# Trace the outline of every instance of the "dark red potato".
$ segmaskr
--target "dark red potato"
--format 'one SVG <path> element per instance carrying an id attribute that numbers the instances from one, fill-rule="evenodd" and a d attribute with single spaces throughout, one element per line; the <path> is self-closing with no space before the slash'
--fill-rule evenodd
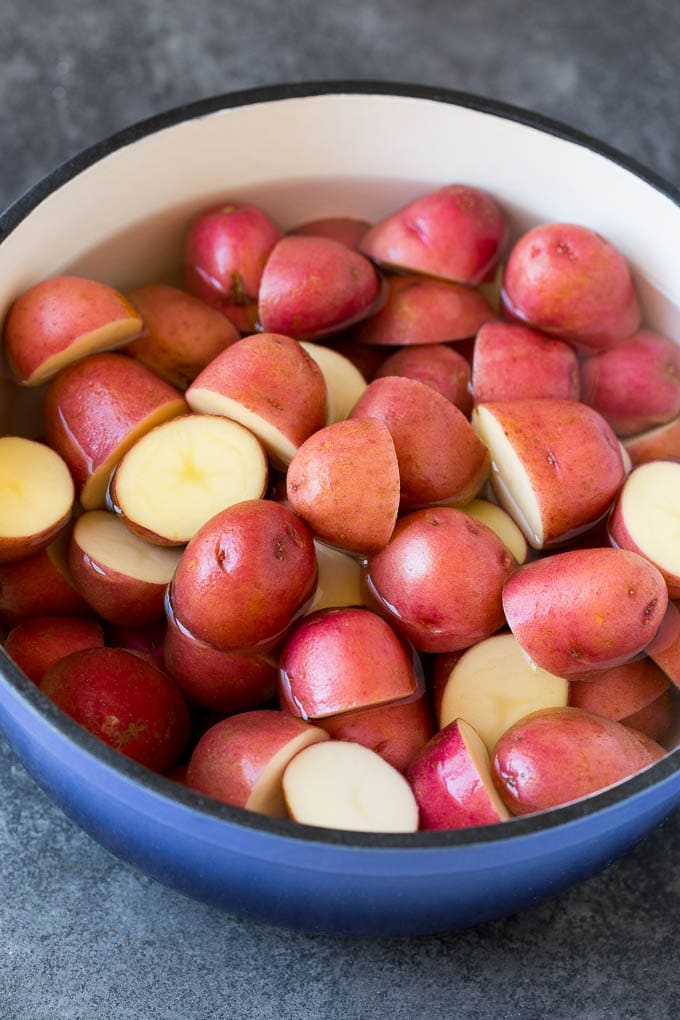
<path id="1" fill-rule="evenodd" d="M 324 237 L 337 241 L 352 250 L 357 250 L 361 239 L 371 225 L 368 221 L 343 216 L 322 218 L 306 222 L 292 229 L 288 233 L 294 235 L 300 235 Z"/>
<path id="2" fill-rule="evenodd" d="M 470 390 L 471 371 L 468 361 L 456 351 L 443 344 L 404 347 L 388 357 L 381 365 L 375 377 L 398 376 L 414 379 L 429 386 L 438 392 L 468 416 L 472 408 L 472 396 Z"/>
<path id="3" fill-rule="evenodd" d="M 43 616 L 92 616 L 92 610 L 77 590 L 70 575 L 66 559 L 66 550 L 68 546 L 68 535 L 63 532 L 46 549 L 16 562 L 0 563 L 0 623 L 10 627 L 29 618 Z"/>
<path id="4" fill-rule="evenodd" d="M 483 324 L 475 341 L 472 372 L 472 389 L 476 403 L 543 398 L 549 398 L 578 401 L 580 391 L 579 366 L 575 350 L 566 343 L 541 332 L 524 326 L 500 322 Z"/>
<path id="5" fill-rule="evenodd" d="M 4 643 L 5 651 L 34 684 L 39 684 L 44 674 L 51 665 L 73 652 L 88 648 L 104 646 L 104 636 L 100 623 L 90 619 L 63 617 L 39 617 L 24 622 L 14 627 L 7 636 Z"/>

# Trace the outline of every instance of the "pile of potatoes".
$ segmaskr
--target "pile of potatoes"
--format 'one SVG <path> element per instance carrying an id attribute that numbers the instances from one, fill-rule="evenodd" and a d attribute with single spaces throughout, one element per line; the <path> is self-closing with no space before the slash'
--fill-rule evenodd
<path id="1" fill-rule="evenodd" d="M 104 282 L 63 275 L 41 281 L 17 297 L 4 320 L 3 353 L 16 385 L 43 388 L 42 440 L 0 436 L 0 621 L 7 630 L 5 651 L 57 706 L 119 752 L 189 788 L 233 805 L 318 826 L 392 833 L 476 826 L 556 807 L 623 780 L 661 758 L 674 719 L 673 687 L 680 683 L 680 347 L 646 326 L 628 264 L 612 244 L 585 225 L 554 223 L 537 226 L 510 245 L 507 218 L 491 194 L 455 183 L 426 194 L 376 224 L 338 215 L 283 231 L 263 209 L 234 200 L 206 209 L 186 227 L 183 288 L 147 281 L 125 296 Z"/>

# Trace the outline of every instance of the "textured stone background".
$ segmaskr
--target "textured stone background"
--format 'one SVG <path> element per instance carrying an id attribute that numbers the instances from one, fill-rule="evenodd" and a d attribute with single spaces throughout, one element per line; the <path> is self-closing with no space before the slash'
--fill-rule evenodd
<path id="1" fill-rule="evenodd" d="M 533 912 L 464 932 L 428 938 L 376 941 L 308 938 L 225 916 L 165 889 L 113 859 L 61 815 L 34 786 L 4 744 L 0 749 L 0 1020 L 202 1020 L 210 1018 L 476 1018 L 663 1018 L 677 1015 L 680 924 L 680 817 L 676 814 L 633 853 L 578 889 Z M 373 0 L 364 4 L 221 0 L 119 0 L 100 7 L 85 0 L 2 0 L 0 7 L 0 205 L 4 206 L 65 158 L 122 126 L 173 105 L 223 91 L 279 81 L 353 77 L 407 80 L 477 92 L 536 109 L 592 133 L 679 183 L 680 8 L 675 0 L 601 0 L 597 3 L 548 3 L 537 0 L 420 0 Z"/>

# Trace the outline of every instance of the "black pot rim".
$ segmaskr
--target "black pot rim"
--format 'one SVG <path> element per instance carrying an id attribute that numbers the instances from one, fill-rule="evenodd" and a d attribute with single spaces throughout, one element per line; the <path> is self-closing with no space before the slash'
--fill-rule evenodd
<path id="1" fill-rule="evenodd" d="M 634 776 L 606 790 L 562 807 L 494 825 L 400 835 L 324 829 L 273 818 L 226 805 L 196 793 L 133 762 L 91 735 L 49 701 L 3 653 L 0 659 L 0 680 L 13 686 L 40 719 L 109 769 L 142 786 L 157 796 L 235 826 L 289 839 L 360 850 L 444 851 L 523 838 L 575 823 L 644 793 L 680 771 L 680 748 Z M 166 128 L 225 109 L 282 100 L 335 94 L 378 95 L 422 99 L 463 107 L 519 123 L 584 147 L 619 165 L 680 205 L 680 188 L 609 145 L 553 119 L 507 103 L 464 92 L 407 83 L 366 80 L 317 80 L 265 86 L 226 93 L 169 109 L 128 126 L 68 159 L 21 196 L 0 216 L 0 244 L 48 195 L 101 159 L 126 146 Z"/>

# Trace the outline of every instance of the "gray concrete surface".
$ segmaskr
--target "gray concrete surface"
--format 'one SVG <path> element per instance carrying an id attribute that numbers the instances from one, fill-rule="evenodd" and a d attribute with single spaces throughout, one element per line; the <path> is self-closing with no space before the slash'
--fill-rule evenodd
<path id="1" fill-rule="evenodd" d="M 677 814 L 630 855 L 585 885 L 532 912 L 472 930 L 429 938 L 376 941 L 305 937 L 224 915 L 165 889 L 112 858 L 62 816 L 38 791 L 3 743 L 0 747 L 0 1020 L 203 1020 L 209 1018 L 541 1018 L 667 1018 L 678 1014 L 680 925 L 680 818 Z M 566 4 L 535 0 L 373 1 L 361 4 L 263 0 L 120 0 L 100 5 L 84 0 L 2 0 L 0 7 L 0 205 L 4 206 L 56 164 L 110 132 L 151 113 L 217 92 L 286 80 L 353 77 L 404 80 L 468 90 L 530 107 L 594 134 L 679 183 L 680 7 L 675 0 L 607 0 Z"/>

